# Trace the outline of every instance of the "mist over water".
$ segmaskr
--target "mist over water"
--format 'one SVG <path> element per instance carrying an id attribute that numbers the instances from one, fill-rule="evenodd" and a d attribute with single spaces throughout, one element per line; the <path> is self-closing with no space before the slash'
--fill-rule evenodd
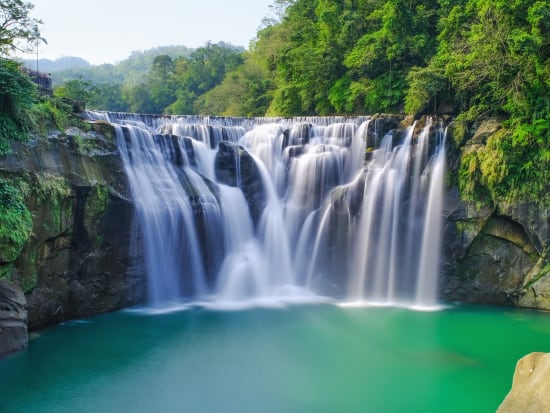
<path id="1" fill-rule="evenodd" d="M 108 121 L 115 125 L 118 146 L 122 156 L 136 208 L 136 217 L 146 264 L 150 305 L 157 307 L 170 306 L 182 301 L 234 305 L 308 300 L 327 297 L 352 304 L 423 306 L 437 306 L 438 279 L 445 166 L 444 131 L 429 120 L 416 137 L 414 124 L 402 138 L 391 132 L 379 137 L 379 125 L 368 117 L 346 118 L 243 119 L 192 116 L 164 117 L 98 112 L 87 112 L 88 119 Z"/>

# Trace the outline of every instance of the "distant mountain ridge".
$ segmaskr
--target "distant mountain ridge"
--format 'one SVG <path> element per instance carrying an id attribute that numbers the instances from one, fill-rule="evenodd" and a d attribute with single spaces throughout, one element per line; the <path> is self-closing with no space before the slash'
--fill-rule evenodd
<path id="1" fill-rule="evenodd" d="M 73 56 L 65 56 L 54 60 L 48 59 L 38 59 L 38 70 L 42 72 L 55 72 L 70 69 L 75 69 L 88 68 L 92 66 L 89 62 L 82 58 Z M 25 59 L 21 61 L 25 66 L 35 71 L 37 67 L 37 63 L 36 59 Z"/>
<path id="2" fill-rule="evenodd" d="M 132 52 L 127 58 L 113 64 L 108 63 L 97 65 L 92 65 L 84 59 L 77 57 L 69 57 L 57 59 L 53 61 L 46 59 L 39 59 L 39 71 L 52 73 L 54 87 L 63 84 L 68 81 L 79 78 L 97 84 L 107 83 L 111 84 L 134 83 L 138 83 L 149 70 L 155 58 L 160 55 L 167 55 L 173 58 L 180 56 L 189 57 L 194 49 L 179 45 L 173 46 L 162 46 L 146 50 L 136 51 Z M 23 61 L 25 65 L 36 71 L 36 60 L 28 59 Z M 48 66 L 48 62 L 55 64 Z"/>

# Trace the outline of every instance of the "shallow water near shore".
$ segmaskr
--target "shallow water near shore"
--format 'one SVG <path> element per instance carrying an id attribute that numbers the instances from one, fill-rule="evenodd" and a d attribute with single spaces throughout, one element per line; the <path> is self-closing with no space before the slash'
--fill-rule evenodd
<path id="1" fill-rule="evenodd" d="M 494 412 L 509 390 L 516 361 L 525 354 L 535 351 L 550 352 L 550 313 L 476 306 L 451 306 L 439 311 L 415 311 L 407 309 L 382 307 L 343 307 L 322 304 L 233 311 L 222 311 L 200 308 L 154 314 L 144 311 L 124 311 L 68 323 L 42 331 L 31 340 L 29 349 L 0 361 L 0 413 L 35 412 L 195 412 L 279 412 L 369 412 L 382 413 L 423 412 Z"/>

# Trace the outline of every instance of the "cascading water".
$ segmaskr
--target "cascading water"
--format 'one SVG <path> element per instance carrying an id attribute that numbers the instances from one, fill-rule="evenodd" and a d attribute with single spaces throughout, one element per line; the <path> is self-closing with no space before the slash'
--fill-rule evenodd
<path id="1" fill-rule="evenodd" d="M 283 301 L 316 296 L 329 296 L 350 302 L 419 305 L 435 305 L 437 301 L 437 280 L 443 201 L 445 162 L 443 133 L 428 121 L 418 137 L 414 136 L 414 124 L 401 139 L 390 132 L 380 141 L 380 123 L 366 118 L 247 119 L 196 117 L 153 117 L 95 112 L 87 112 L 88 119 L 109 121 L 115 125 L 118 143 L 136 206 L 136 219 L 145 258 L 151 306 L 166 306 L 182 300 L 239 303 L 266 299 Z"/>

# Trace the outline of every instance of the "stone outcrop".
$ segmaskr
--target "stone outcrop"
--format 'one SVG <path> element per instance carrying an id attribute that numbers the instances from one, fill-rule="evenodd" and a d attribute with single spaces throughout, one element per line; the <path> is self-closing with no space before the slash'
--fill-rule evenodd
<path id="1" fill-rule="evenodd" d="M 26 347 L 28 343 L 26 301 L 23 293 L 18 287 L 0 279 L 0 357 L 9 353 L 20 350 Z"/>
<path id="2" fill-rule="evenodd" d="M 530 353 L 518 361 L 515 371 L 511 390 L 498 409 L 496 413 L 545 413 L 549 411 L 550 405 L 550 354 L 542 353 Z"/>
<path id="3" fill-rule="evenodd" d="M 25 202 L 33 217 L 32 234 L 19 255 L 10 261 L 0 263 L 0 274 L 13 285 L 20 287 L 25 292 L 29 330 L 69 319 L 88 316 L 129 306 L 142 301 L 144 296 L 144 281 L 137 266 L 138 257 L 132 256 L 133 209 L 122 163 L 114 142 L 114 130 L 109 124 L 97 123 L 87 129 L 69 128 L 65 132 L 53 131 L 47 138 L 41 137 L 24 144 L 15 144 L 11 155 L 0 159 L 0 176 L 25 190 Z M 0 296 L 0 307 L 6 302 Z"/>

